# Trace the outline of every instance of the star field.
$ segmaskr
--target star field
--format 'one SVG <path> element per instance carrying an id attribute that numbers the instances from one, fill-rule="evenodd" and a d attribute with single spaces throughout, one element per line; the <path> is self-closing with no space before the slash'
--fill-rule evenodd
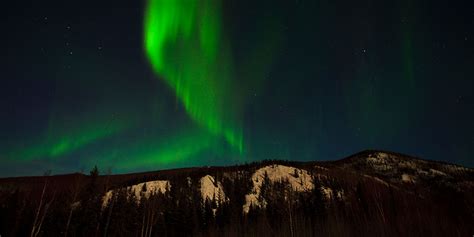
<path id="1" fill-rule="evenodd" d="M 2 21 L 4 53 L 2 59 L 2 83 L 0 89 L 0 176 L 39 175 L 48 169 L 57 174 L 91 169 L 94 165 L 119 173 L 204 165 L 225 165 L 266 159 L 309 160 L 328 160 L 339 159 L 365 149 L 382 149 L 469 166 L 474 166 L 474 97 L 474 27 L 473 4 L 468 1 L 364 1 L 230 1 L 206 0 L 197 2 L 181 0 L 113 1 L 52 1 L 43 2 L 33 1 L 8 2 Z"/>

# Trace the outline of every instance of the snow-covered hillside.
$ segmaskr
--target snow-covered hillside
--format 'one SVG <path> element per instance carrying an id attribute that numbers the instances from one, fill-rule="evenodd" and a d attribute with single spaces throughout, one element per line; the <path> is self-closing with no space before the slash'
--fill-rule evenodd
<path id="1" fill-rule="evenodd" d="M 134 194 L 138 202 L 142 197 L 146 198 L 148 198 L 153 194 L 159 192 L 164 193 L 171 187 L 169 181 L 165 180 L 155 180 L 157 181 L 153 181 L 145 182 L 130 186 L 126 187 L 127 190 L 132 190 L 130 191 Z M 113 193 L 119 191 L 117 190 L 110 190 L 104 195 L 103 200 L 103 206 L 106 206 L 113 196 Z"/>
<path id="2" fill-rule="evenodd" d="M 414 158 L 395 153 L 379 151 L 368 151 L 364 153 L 357 154 L 342 164 L 342 167 L 350 170 L 354 169 L 362 173 L 375 177 L 384 177 L 385 181 L 389 181 L 393 183 L 399 183 L 412 184 L 424 180 L 428 182 L 434 178 L 447 181 L 451 180 L 454 177 L 465 174 L 473 174 L 474 172 L 472 169 L 451 164 L 429 161 Z"/>
<path id="3" fill-rule="evenodd" d="M 299 192 L 312 190 L 314 187 L 311 175 L 305 170 L 287 166 L 281 165 L 271 165 L 258 169 L 252 176 L 253 188 L 251 193 L 245 196 L 246 203 L 243 205 L 243 209 L 244 213 L 248 213 L 250 209 L 251 205 L 260 206 L 265 206 L 265 203 L 260 203 L 258 199 L 263 180 L 264 180 L 266 174 L 271 182 L 283 181 L 287 181 L 295 191 Z"/>
<path id="4" fill-rule="evenodd" d="M 439 182 L 444 182 L 459 190 L 472 183 L 467 182 L 457 185 L 451 181 L 460 173 L 469 174 L 473 173 L 472 169 L 461 167 L 454 165 L 427 161 L 408 157 L 394 153 L 377 151 L 368 151 L 341 161 L 332 166 L 322 166 L 316 163 L 313 167 L 301 168 L 278 164 L 272 164 L 256 169 L 254 173 L 249 173 L 251 186 L 246 189 L 251 188 L 249 193 L 245 193 L 245 201 L 242 207 L 243 213 L 248 213 L 252 206 L 265 208 L 268 202 L 262 198 L 261 191 L 262 185 L 265 179 L 272 183 L 279 182 L 284 182 L 296 192 L 306 192 L 311 191 L 315 188 L 314 180 L 318 181 L 317 185 L 327 202 L 336 198 L 340 200 L 346 199 L 346 195 L 351 195 L 351 190 L 342 188 L 334 182 L 334 177 L 338 175 L 334 170 L 344 170 L 373 180 L 384 185 L 399 188 L 401 184 L 408 188 L 417 185 L 429 185 L 434 178 Z M 224 190 L 223 184 L 213 176 L 206 175 L 198 178 L 198 182 L 193 183 L 191 177 L 187 177 L 189 187 L 195 184 L 196 191 L 200 192 L 203 200 L 215 201 L 216 209 L 224 202 L 232 202 Z M 143 198 L 149 198 L 152 193 L 160 192 L 165 193 L 171 186 L 169 181 L 163 180 L 157 180 L 137 184 L 125 188 L 139 200 Z M 246 172 L 252 172 L 248 170 L 241 170 L 236 172 L 222 172 L 222 179 L 236 179 Z M 117 190 L 109 190 L 103 198 L 103 206 L 107 205 Z M 312 173 L 307 172 L 312 169 Z"/>
<path id="5" fill-rule="evenodd" d="M 299 162 L 271 160 L 227 167 L 196 167 L 122 175 L 90 176 L 80 174 L 40 177 L 26 177 L 15 179 L 0 180 L 0 214 L 6 220 L 15 220 L 20 227 L 23 222 L 37 218 L 45 228 L 38 232 L 45 236 L 55 235 L 58 231 L 58 223 L 64 223 L 59 230 L 75 236 L 85 236 L 92 230 L 99 235 L 120 236 L 164 236 L 168 235 L 191 236 L 331 236 L 349 235 L 372 236 L 433 236 L 450 236 L 456 233 L 460 236 L 468 236 L 473 232 L 474 214 L 474 170 L 446 163 L 419 159 L 398 153 L 379 151 L 364 151 L 341 160 L 324 162 L 316 161 Z M 18 228 L 7 236 L 24 236 L 30 234 L 28 230 Z M 7 230 L 12 226 L 10 222 L 5 222 L 0 231 Z M 104 185 L 110 189 L 104 190 Z"/>
<path id="6" fill-rule="evenodd" d="M 206 175 L 200 179 L 200 183 L 202 199 L 204 200 L 208 199 L 209 200 L 216 200 L 218 205 L 223 202 L 228 200 L 226 197 L 222 184 L 218 181 L 216 182 L 213 176 L 207 175 Z"/>

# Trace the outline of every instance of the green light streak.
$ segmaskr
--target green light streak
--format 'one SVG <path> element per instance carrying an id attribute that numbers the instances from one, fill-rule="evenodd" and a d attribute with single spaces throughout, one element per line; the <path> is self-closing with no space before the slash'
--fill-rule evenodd
<path id="1" fill-rule="evenodd" d="M 100 139 L 110 135 L 120 130 L 122 128 L 117 124 L 112 127 L 105 129 L 96 128 L 96 129 L 92 128 L 82 132 L 78 132 L 74 134 L 67 136 L 60 137 L 52 140 L 51 144 L 47 150 L 50 157 L 57 157 L 86 145 Z"/>
<path id="2" fill-rule="evenodd" d="M 124 124 L 117 121 L 111 121 L 108 126 L 104 126 L 104 124 L 99 122 L 80 126 L 79 128 L 71 129 L 66 129 L 56 125 L 49 128 L 48 134 L 42 137 L 42 139 L 34 142 L 34 145 L 25 145 L 20 147 L 16 147 L 11 150 L 8 156 L 11 158 L 22 160 L 45 159 L 55 159 L 59 158 L 94 142 L 116 133 L 124 128 Z"/>
<path id="3" fill-rule="evenodd" d="M 230 144 L 243 153 L 243 138 L 241 126 L 238 125 L 238 112 L 240 108 L 231 84 L 232 65 L 226 40 L 222 37 L 219 11 L 220 7 L 219 1 L 209 0 L 196 1 L 178 0 L 172 1 L 168 0 L 149 0 L 145 13 L 144 28 L 144 43 L 146 54 L 154 70 L 175 92 L 177 97 L 182 103 L 188 114 L 198 125 L 214 135 L 223 137 Z"/>
<path id="4" fill-rule="evenodd" d="M 190 126 L 184 126 L 177 130 L 156 132 L 142 139 L 130 142 L 124 145 L 120 138 L 114 142 L 112 137 L 107 148 L 101 149 L 82 160 L 81 164 L 88 168 L 97 165 L 103 169 L 112 169 L 114 173 L 132 172 L 138 170 L 148 170 L 182 167 L 199 166 L 206 164 L 218 162 L 223 162 L 223 157 L 227 161 L 231 160 L 242 161 L 243 158 L 237 149 L 235 149 L 223 139 L 210 133 L 205 130 L 190 124 Z"/>
<path id="5" fill-rule="evenodd" d="M 121 147 L 117 147 L 117 152 L 111 154 L 109 150 L 104 154 L 100 155 L 96 160 L 100 161 L 102 166 L 106 166 L 111 164 L 115 164 L 114 170 L 132 170 L 138 168 L 143 168 L 150 169 L 150 167 L 158 168 L 171 167 L 180 163 L 181 162 L 190 162 L 189 158 L 194 156 L 212 147 L 214 148 L 218 142 L 216 136 L 208 133 L 199 129 L 197 130 L 189 129 L 185 132 L 179 132 L 172 136 L 155 140 L 151 140 L 144 142 L 140 142 L 123 149 Z"/>

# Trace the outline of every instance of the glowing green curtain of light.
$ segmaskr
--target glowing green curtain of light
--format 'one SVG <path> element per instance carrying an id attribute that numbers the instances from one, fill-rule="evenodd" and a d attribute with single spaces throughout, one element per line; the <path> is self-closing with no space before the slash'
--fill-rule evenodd
<path id="1" fill-rule="evenodd" d="M 144 44 L 146 55 L 151 64 L 154 71 L 174 90 L 177 97 L 183 105 L 189 115 L 200 127 L 217 136 L 222 136 L 233 147 L 242 152 L 243 148 L 242 128 L 238 124 L 238 104 L 231 82 L 232 65 L 228 45 L 221 31 L 220 8 L 219 2 L 214 0 L 149 0 L 145 13 L 144 26 Z"/>

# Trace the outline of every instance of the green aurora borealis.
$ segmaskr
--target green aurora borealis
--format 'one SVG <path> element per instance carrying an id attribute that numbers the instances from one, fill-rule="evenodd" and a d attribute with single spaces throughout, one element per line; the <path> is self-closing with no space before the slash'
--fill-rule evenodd
<path id="1" fill-rule="evenodd" d="M 243 148 L 243 136 L 239 118 L 240 104 L 233 92 L 232 68 L 233 69 L 226 40 L 221 34 L 220 26 L 221 26 L 219 2 L 211 0 L 195 1 L 186 1 L 150 0 L 147 6 L 145 17 L 144 43 L 147 55 L 156 73 L 160 75 L 175 92 L 177 96 L 184 106 L 187 112 L 196 123 L 211 134 L 224 137 L 232 146 L 242 152 Z"/>
<path id="2" fill-rule="evenodd" d="M 384 1 L 254 0 L 225 1 L 221 0 L 69 1 L 52 0 L 47 2 L 31 1 L 8 2 L 6 19 L 3 23 L 5 52 L 4 67 L 0 89 L 0 176 L 39 175 L 50 169 L 54 173 L 85 171 L 96 165 L 102 170 L 111 169 L 113 173 L 134 172 L 181 167 L 233 164 L 267 159 L 308 160 L 326 160 L 339 159 L 365 149 L 383 149 L 470 166 L 474 166 L 474 108 L 473 85 L 474 71 L 474 33 L 472 15 L 464 4 L 448 7 L 441 1 Z"/>

